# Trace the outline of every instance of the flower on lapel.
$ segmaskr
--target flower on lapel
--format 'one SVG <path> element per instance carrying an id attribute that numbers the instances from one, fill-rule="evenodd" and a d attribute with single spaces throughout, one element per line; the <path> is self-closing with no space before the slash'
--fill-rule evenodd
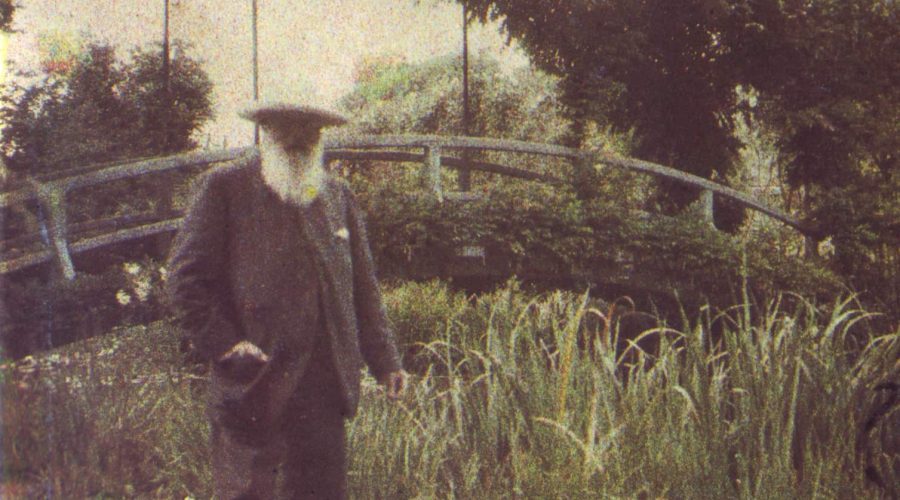
<path id="1" fill-rule="evenodd" d="M 339 229 L 333 234 L 337 237 L 341 239 L 348 240 L 349 238 L 349 232 L 347 228 L 343 227 Z"/>
<path id="2" fill-rule="evenodd" d="M 304 204 L 307 204 L 313 201 L 318 196 L 319 192 L 319 188 L 314 185 L 305 185 L 301 194 L 301 199 Z"/>

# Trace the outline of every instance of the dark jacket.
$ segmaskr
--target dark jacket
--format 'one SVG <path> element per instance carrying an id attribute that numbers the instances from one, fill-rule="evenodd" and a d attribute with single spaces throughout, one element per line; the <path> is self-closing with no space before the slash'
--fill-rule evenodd
<path id="1" fill-rule="evenodd" d="M 349 186 L 344 181 L 331 178 L 313 203 L 303 208 L 285 203 L 263 183 L 258 155 L 205 173 L 170 252 L 168 286 L 175 311 L 200 358 L 213 362 L 243 338 L 252 341 L 273 358 L 262 377 L 254 384 L 262 399 L 278 408 L 296 388 L 314 345 L 295 333 L 311 326 L 305 323 L 308 311 L 298 310 L 309 287 L 299 286 L 304 281 L 297 276 L 295 269 L 317 269 L 321 310 L 347 414 L 354 415 L 358 404 L 360 378 L 363 359 L 376 378 L 401 368 L 395 342 L 387 322 L 361 215 Z"/>

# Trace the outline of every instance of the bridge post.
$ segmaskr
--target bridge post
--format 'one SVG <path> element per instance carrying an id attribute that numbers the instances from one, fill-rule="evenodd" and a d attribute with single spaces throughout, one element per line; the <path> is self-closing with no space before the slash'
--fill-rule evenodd
<path id="1" fill-rule="evenodd" d="M 49 227 L 50 243 L 63 278 L 67 280 L 73 280 L 75 276 L 74 267 L 68 247 L 67 238 L 66 188 L 42 184 L 37 186 L 37 197 L 42 209 L 49 219 Z"/>
<path id="2" fill-rule="evenodd" d="M 701 207 L 703 220 L 707 222 L 710 225 L 714 225 L 714 194 L 712 190 L 708 189 L 703 189 L 701 197 Z"/>
<path id="3" fill-rule="evenodd" d="M 432 194 L 436 196 L 439 201 L 443 201 L 443 196 L 441 182 L 441 147 L 437 145 L 430 145 L 425 147 L 425 159 L 423 167 L 423 177 L 426 189 L 430 190 Z"/>

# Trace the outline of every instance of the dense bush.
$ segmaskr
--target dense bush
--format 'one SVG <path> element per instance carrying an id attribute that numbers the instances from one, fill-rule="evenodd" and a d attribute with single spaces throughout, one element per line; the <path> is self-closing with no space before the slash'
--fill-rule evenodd
<path id="1" fill-rule="evenodd" d="M 166 271 L 150 258 L 110 266 L 98 273 L 81 272 L 71 281 L 33 276 L 3 277 L 0 300 L 3 305 L 0 337 L 6 356 L 16 358 L 38 351 L 60 346 L 74 341 L 107 333 L 116 326 L 143 324 L 159 318 L 163 314 L 161 285 Z"/>
<path id="2" fill-rule="evenodd" d="M 459 251 L 465 246 L 484 246 L 486 253 L 484 265 L 475 268 L 503 279 L 514 275 L 538 282 L 569 278 L 572 283 L 620 283 L 637 290 L 679 294 L 680 300 L 693 304 L 708 302 L 721 307 L 740 299 L 740 291 L 746 282 L 754 294 L 790 291 L 829 300 L 840 288 L 836 278 L 813 262 L 770 250 L 765 246 L 717 231 L 690 211 L 678 217 L 664 217 L 632 209 L 635 205 L 618 193 L 601 191 L 586 199 L 578 193 L 580 182 L 568 187 L 509 180 L 487 184 L 479 191 L 480 199 L 470 202 L 441 201 L 423 194 L 410 194 L 416 177 L 413 173 L 386 175 L 378 170 L 354 175 L 350 178 L 365 210 L 372 248 L 382 277 L 419 278 L 450 277 L 466 270 L 460 267 Z"/>

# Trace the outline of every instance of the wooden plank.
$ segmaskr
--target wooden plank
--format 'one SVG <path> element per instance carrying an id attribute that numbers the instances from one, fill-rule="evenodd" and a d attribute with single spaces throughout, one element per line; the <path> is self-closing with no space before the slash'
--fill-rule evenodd
<path id="1" fill-rule="evenodd" d="M 80 223 L 68 224 L 68 231 L 69 239 L 75 241 L 87 233 L 103 231 L 107 232 L 133 226 L 137 224 L 145 224 L 158 221 L 162 218 L 159 213 L 151 212 L 136 213 L 101 219 L 89 220 Z M 41 243 L 41 232 L 33 232 L 0 241 L 0 254 L 18 251 L 20 248 Z M 171 211 L 168 215 L 175 215 Z"/>
<path id="2" fill-rule="evenodd" d="M 547 174 L 543 174 L 522 169 L 483 161 L 466 161 L 462 159 L 450 156 L 441 156 L 441 165 L 462 170 L 465 169 L 503 175 L 511 177 L 550 183 L 562 183 L 563 179 Z M 421 163 L 425 161 L 425 154 L 394 151 L 360 151 L 336 149 L 325 152 L 326 160 L 402 162 Z"/>
<path id="3" fill-rule="evenodd" d="M 77 174 L 68 176 L 53 178 L 42 185 L 69 190 L 104 183 L 120 179 L 169 170 L 210 164 L 234 160 L 242 156 L 253 152 L 253 148 L 234 148 L 226 150 L 210 152 L 206 151 L 192 152 L 169 156 L 128 162 L 112 165 L 103 165 L 95 168 L 79 169 Z M 29 187 L 5 193 L 0 193 L 0 208 L 35 198 L 37 193 L 35 188 Z"/>
<path id="4" fill-rule="evenodd" d="M 788 215 L 767 206 L 732 188 L 717 184 L 709 180 L 665 166 L 650 162 L 631 158 L 620 157 L 609 154 L 598 154 L 593 157 L 598 166 L 607 165 L 643 172 L 659 177 L 673 179 L 682 183 L 710 191 L 734 200 L 743 206 L 763 213 L 796 229 L 802 233 L 815 237 L 817 233 L 811 228 L 807 227 Z"/>
<path id="5" fill-rule="evenodd" d="M 143 225 L 136 228 L 121 230 L 111 233 L 79 241 L 74 243 L 70 246 L 73 252 L 78 253 L 117 243 L 161 233 L 177 230 L 181 224 L 181 218 L 177 218 L 151 224 Z"/>
<path id="6" fill-rule="evenodd" d="M 53 185 L 63 186 L 68 190 L 109 182 L 116 180 L 169 170 L 190 167 L 235 160 L 243 154 L 249 154 L 253 148 L 236 148 L 227 150 L 214 152 L 207 152 L 203 151 L 141 161 L 110 167 L 88 173 L 51 181 Z"/>
<path id="7" fill-rule="evenodd" d="M 552 144 L 535 143 L 515 140 L 497 139 L 478 137 L 466 137 L 427 135 L 413 135 L 336 135 L 325 139 L 325 149 L 419 148 L 435 146 L 445 149 L 467 149 L 488 150 L 562 157 L 569 158 L 576 158 L 585 154 L 580 150 Z"/>
<path id="8" fill-rule="evenodd" d="M 75 254 L 105 246 L 130 240 L 176 230 L 180 227 L 182 218 L 176 218 L 128 229 L 121 230 L 111 233 L 78 241 L 68 245 L 68 249 L 71 254 Z M 43 263 L 53 259 L 55 253 L 49 249 L 40 251 L 24 256 L 8 260 L 0 261 L 0 274 L 5 274 Z"/>
<path id="9" fill-rule="evenodd" d="M 46 249 L 20 257 L 12 259 L 0 261 L 0 274 L 6 274 L 37 265 L 48 261 L 52 259 L 54 254 L 51 250 Z"/>

